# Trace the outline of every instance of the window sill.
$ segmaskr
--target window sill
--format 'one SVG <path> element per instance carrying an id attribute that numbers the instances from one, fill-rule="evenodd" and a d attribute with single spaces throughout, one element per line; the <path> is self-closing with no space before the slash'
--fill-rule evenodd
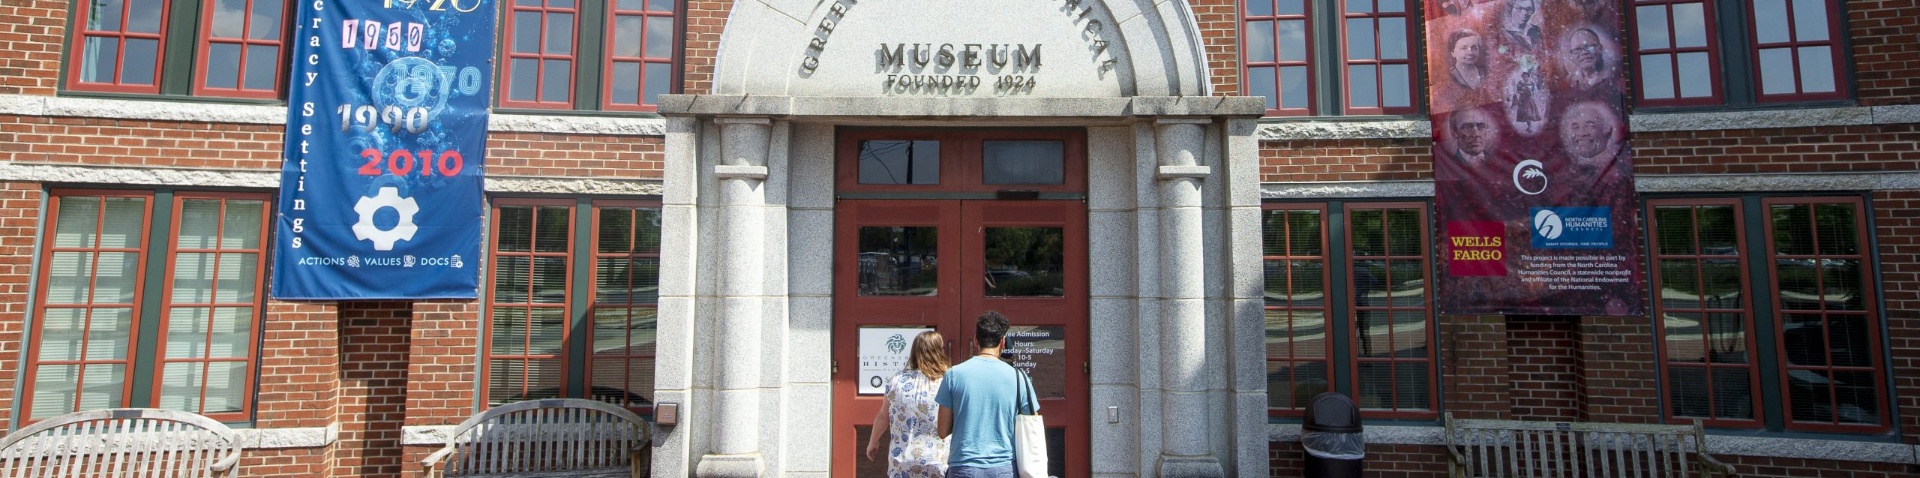
<path id="1" fill-rule="evenodd" d="M 288 111 L 283 103 L 249 103 L 198 101 L 175 96 L 75 96 L 52 96 L 0 94 L 0 114 L 28 116 L 122 119 L 130 120 L 195 122 L 270 125 L 285 125 Z M 658 115 L 637 113 L 590 115 L 558 115 L 538 110 L 502 111 L 496 110 L 489 121 L 489 132 L 508 132 L 648 136 L 664 136 L 666 120 Z"/>

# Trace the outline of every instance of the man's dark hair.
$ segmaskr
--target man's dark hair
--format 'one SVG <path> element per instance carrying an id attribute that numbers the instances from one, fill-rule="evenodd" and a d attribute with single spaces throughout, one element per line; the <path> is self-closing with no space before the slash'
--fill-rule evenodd
<path id="1" fill-rule="evenodd" d="M 1002 314 L 991 310 L 985 312 L 978 317 L 976 325 L 976 340 L 980 347 L 999 347 L 1009 328 L 1009 322 Z"/>

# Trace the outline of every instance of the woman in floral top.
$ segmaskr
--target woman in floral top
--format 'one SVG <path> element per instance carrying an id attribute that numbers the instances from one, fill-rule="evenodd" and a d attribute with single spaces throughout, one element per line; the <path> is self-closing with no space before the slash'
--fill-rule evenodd
<path id="1" fill-rule="evenodd" d="M 886 406 L 880 408 L 874 420 L 875 425 L 866 449 L 866 457 L 873 461 L 882 436 L 892 432 L 887 450 L 888 478 L 938 478 L 945 474 L 949 448 L 946 441 L 938 436 L 936 430 L 939 406 L 933 400 L 943 375 L 950 366 L 944 347 L 944 338 L 935 331 L 920 333 L 914 340 L 906 369 L 888 381 L 885 394 Z"/>

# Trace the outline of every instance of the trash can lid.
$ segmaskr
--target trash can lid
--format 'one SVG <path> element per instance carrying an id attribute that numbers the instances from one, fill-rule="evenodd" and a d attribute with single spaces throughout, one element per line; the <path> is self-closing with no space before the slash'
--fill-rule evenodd
<path id="1" fill-rule="evenodd" d="M 1340 433 L 1361 433 L 1363 428 L 1357 407 L 1349 397 L 1339 392 L 1325 392 L 1318 395 L 1311 401 L 1306 409 L 1302 428 L 1307 431 Z"/>

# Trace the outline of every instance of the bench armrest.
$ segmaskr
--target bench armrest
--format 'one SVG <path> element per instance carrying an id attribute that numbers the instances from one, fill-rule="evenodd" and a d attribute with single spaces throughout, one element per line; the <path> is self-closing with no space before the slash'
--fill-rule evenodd
<path id="1" fill-rule="evenodd" d="M 237 450 L 208 467 L 214 476 L 225 476 L 229 474 L 237 464 L 241 457 L 241 453 Z"/>
<path id="2" fill-rule="evenodd" d="M 1734 467 L 1715 458 L 1708 454 L 1703 450 L 1695 452 L 1702 470 L 1700 472 L 1703 477 L 1716 475 L 1729 478 L 1737 477 L 1736 471 Z"/>
<path id="3" fill-rule="evenodd" d="M 442 448 L 427 456 L 422 462 L 423 467 L 425 470 L 425 475 L 431 477 L 443 476 L 444 470 L 438 470 L 439 463 L 447 458 L 456 450 L 454 445 L 451 441 Z"/>

